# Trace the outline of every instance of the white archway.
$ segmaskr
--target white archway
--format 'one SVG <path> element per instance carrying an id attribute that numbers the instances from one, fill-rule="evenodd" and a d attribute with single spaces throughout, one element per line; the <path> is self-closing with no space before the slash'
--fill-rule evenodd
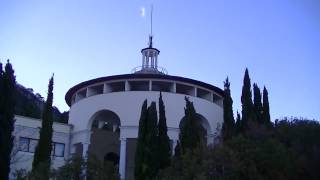
<path id="1" fill-rule="evenodd" d="M 197 122 L 199 122 L 204 131 L 203 132 L 204 134 L 203 135 L 207 143 L 208 144 L 212 143 L 209 140 L 208 136 L 212 134 L 212 129 L 207 119 L 202 115 L 198 113 L 196 113 L 195 117 Z M 185 120 L 185 116 L 180 120 L 179 124 L 179 128 L 181 128 L 181 125 L 182 127 Z"/>
<path id="2" fill-rule="evenodd" d="M 118 155 L 119 157 L 120 151 L 120 130 L 121 122 L 119 116 L 114 112 L 110 110 L 104 109 L 105 110 L 100 110 L 95 113 L 90 119 L 88 123 L 88 128 L 91 132 L 90 138 L 90 142 L 88 150 L 88 155 L 99 160 L 99 161 L 104 162 L 107 154 Z"/>
<path id="3" fill-rule="evenodd" d="M 100 110 L 93 114 L 88 123 L 87 128 L 88 129 L 92 130 L 93 128 L 98 129 L 102 129 L 115 131 L 118 130 L 121 125 L 121 122 L 119 116 L 114 112 L 110 110 L 104 109 L 102 110 Z"/>

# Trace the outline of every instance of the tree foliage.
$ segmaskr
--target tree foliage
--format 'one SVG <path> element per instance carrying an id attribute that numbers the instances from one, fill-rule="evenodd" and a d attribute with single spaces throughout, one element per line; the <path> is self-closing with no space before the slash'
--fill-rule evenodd
<path id="1" fill-rule="evenodd" d="M 120 180 L 120 177 L 118 173 L 117 169 L 113 163 L 107 162 L 102 162 L 94 157 L 89 155 L 89 158 L 86 162 L 81 156 L 75 155 L 73 157 L 67 160 L 65 164 L 57 169 L 51 169 L 49 173 L 50 179 L 59 180 L 81 180 L 85 179 L 90 180 Z M 46 167 L 42 167 L 42 165 L 48 165 L 42 163 L 36 172 L 29 173 L 22 169 L 17 171 L 14 173 L 15 179 L 20 180 L 35 180 L 44 179 L 45 177 L 41 170 L 45 170 Z M 82 172 L 87 171 L 87 175 L 85 178 Z"/>
<path id="2" fill-rule="evenodd" d="M 51 161 L 52 142 L 53 124 L 52 110 L 53 96 L 53 85 L 54 81 L 53 76 L 52 76 L 49 81 L 48 90 L 48 94 L 46 103 L 43 111 L 42 120 L 42 125 L 40 131 L 40 138 L 37 146 L 36 147 L 34 155 L 33 166 L 32 172 L 36 172 L 38 167 L 40 163 L 48 165 L 42 170 L 41 171 L 43 174 L 44 179 L 49 179 L 49 172 Z"/>
<path id="3" fill-rule="evenodd" d="M 4 179 L 4 180 L 8 179 L 9 174 L 10 170 L 10 165 L 11 153 L 13 146 L 13 138 L 12 133 L 14 129 L 14 112 L 15 102 L 16 82 L 15 78 L 14 71 L 11 64 L 8 60 L 5 66 L 5 71 L 2 70 L 2 65 L 0 62 L 0 179 Z"/>
<path id="4" fill-rule="evenodd" d="M 254 179 L 264 180 L 271 179 L 291 179 L 295 180 L 302 179 L 320 179 L 319 162 L 320 164 L 320 126 L 319 122 L 310 120 L 296 118 L 292 119 L 276 120 L 274 124 L 271 122 L 268 96 L 268 92 L 264 86 L 263 93 L 263 101 L 261 101 L 261 93 L 257 84 L 253 84 L 253 91 L 254 97 L 252 103 L 252 98 L 250 80 L 248 70 L 246 69 L 241 99 L 242 105 L 242 118 L 237 111 L 235 127 L 236 135 L 226 138 L 221 142 L 212 146 L 201 146 L 195 143 L 191 146 L 176 145 L 176 152 L 181 155 L 174 158 L 170 166 L 159 173 L 156 179 L 161 180 L 169 180 L 173 179 L 184 180 L 198 180 L 231 179 L 241 180 Z M 224 117 L 223 137 L 226 137 L 226 130 L 232 116 L 232 101 L 229 89 L 230 85 L 227 78 L 225 82 Z M 183 134 L 194 132 L 190 127 L 182 129 L 179 136 L 184 138 Z M 186 115 L 195 113 L 192 110 L 187 113 L 185 108 Z M 190 108 L 191 102 L 187 102 Z"/>
<path id="5" fill-rule="evenodd" d="M 251 81 L 249 75 L 248 69 L 246 69 L 245 72 L 243 83 L 241 99 L 242 107 L 242 128 L 247 130 L 251 129 L 249 128 L 253 121 L 253 105 L 252 98 L 251 85 Z"/>
<path id="6" fill-rule="evenodd" d="M 222 127 L 222 134 L 223 140 L 226 140 L 231 138 L 235 133 L 235 123 L 233 113 L 233 101 L 231 96 L 230 83 L 228 77 L 224 83 L 224 101 L 223 99 L 224 121 Z"/>
<path id="7" fill-rule="evenodd" d="M 145 155 L 144 157 L 145 152 L 146 140 L 147 129 L 146 129 L 148 114 L 147 100 L 146 99 L 143 103 L 141 110 L 141 113 L 139 123 L 139 128 L 137 141 L 137 145 L 135 155 L 135 179 L 139 180 L 144 178 L 145 170 L 145 165 L 146 167 L 145 160 Z"/>
<path id="8" fill-rule="evenodd" d="M 15 108 L 15 114 L 18 115 L 40 119 L 41 117 L 45 102 L 42 96 L 38 93 L 34 93 L 33 89 L 31 88 L 27 88 L 20 84 L 17 84 L 16 88 L 15 99 L 16 103 Z M 68 112 L 65 112 L 61 113 L 58 108 L 53 106 L 53 120 L 54 122 L 67 123 L 68 121 Z"/>
<path id="9" fill-rule="evenodd" d="M 162 98 L 162 94 L 160 91 L 159 104 L 159 115 L 158 132 L 159 130 L 158 139 L 158 149 L 159 155 L 158 153 L 159 164 L 159 168 L 162 169 L 170 165 L 171 160 L 170 141 L 169 137 L 167 133 L 167 127 L 165 111 L 165 106 Z"/>
<path id="10" fill-rule="evenodd" d="M 291 154 L 295 161 L 293 162 L 295 173 L 295 179 L 320 179 L 319 165 L 320 161 L 320 125 L 319 121 L 310 120 L 306 119 L 298 118 L 285 118 L 282 120 L 276 120 L 274 127 L 274 137 L 282 143 L 288 150 Z"/>
<path id="11" fill-rule="evenodd" d="M 146 150 L 145 154 L 146 160 L 146 179 L 151 179 L 157 174 L 159 167 L 159 162 L 158 141 L 158 132 L 157 121 L 158 123 L 156 104 L 155 102 L 151 102 L 151 104 L 148 109 L 148 113 L 147 130 L 148 132 L 146 136 L 146 147 L 145 145 Z"/>
<path id="12" fill-rule="evenodd" d="M 263 124 L 262 113 L 263 115 L 263 109 L 262 104 L 261 93 L 260 89 L 256 83 L 254 83 L 253 86 L 254 98 L 253 103 L 254 101 L 254 115 L 257 123 L 262 124 Z"/>
<path id="13" fill-rule="evenodd" d="M 253 85 L 253 99 L 252 101 L 251 84 L 248 70 L 246 68 L 243 83 L 242 94 L 241 98 L 242 108 L 242 114 L 241 121 L 236 121 L 236 131 L 238 135 L 240 133 L 246 136 L 257 139 L 265 138 L 271 135 L 269 131 L 265 130 L 272 127 L 270 116 L 269 108 L 268 93 L 265 86 L 263 92 L 263 102 L 261 96 L 261 90 L 255 82 Z"/>
<path id="14" fill-rule="evenodd" d="M 320 143 L 319 139 L 320 135 L 320 122 L 296 118 L 290 120 L 286 119 L 277 121 L 272 129 L 268 129 L 274 134 L 274 136 L 259 140 L 240 135 L 234 137 L 212 147 L 200 148 L 194 149 L 192 154 L 188 149 L 178 160 L 174 160 L 168 168 L 160 172 L 157 179 L 166 180 L 164 179 L 193 180 L 232 179 L 238 180 L 257 179 L 265 180 L 277 179 L 281 180 L 290 179 L 296 180 L 303 179 L 310 179 L 315 180 L 320 178 L 320 172 L 318 171 L 320 159 Z"/>
<path id="15" fill-rule="evenodd" d="M 268 92 L 266 88 L 267 87 L 264 87 L 263 92 L 263 111 L 262 118 L 264 123 L 268 125 L 270 125 L 271 121 L 270 114 L 269 101 L 268 96 Z"/>
<path id="16" fill-rule="evenodd" d="M 186 105 L 185 109 L 185 114 L 184 118 L 180 124 L 180 129 L 179 140 L 181 148 L 180 151 L 183 153 L 185 153 L 187 149 L 191 150 L 200 146 L 200 144 L 204 143 L 203 140 L 204 140 L 203 135 L 203 129 L 199 120 L 196 115 L 197 115 L 196 111 L 194 107 L 193 102 L 190 101 L 189 98 L 185 97 Z"/>
<path id="17" fill-rule="evenodd" d="M 136 153 L 135 162 L 135 179 L 139 180 L 152 179 L 156 175 L 159 168 L 159 164 L 158 153 L 159 155 L 158 146 L 158 129 L 157 125 L 158 121 L 157 114 L 156 103 L 152 102 L 150 106 L 147 109 L 147 101 L 145 100 L 142 106 L 141 115 L 139 123 L 139 128 Z"/>

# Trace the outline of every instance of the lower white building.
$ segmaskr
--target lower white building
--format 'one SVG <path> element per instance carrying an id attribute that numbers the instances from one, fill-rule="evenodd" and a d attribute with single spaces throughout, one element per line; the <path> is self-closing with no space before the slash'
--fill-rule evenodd
<path id="1" fill-rule="evenodd" d="M 149 104 L 153 101 L 158 103 L 159 93 L 162 92 L 163 100 L 165 105 L 168 131 L 173 151 L 179 136 L 179 127 L 184 118 L 185 97 L 187 96 L 192 101 L 197 112 L 198 119 L 206 131 L 206 138 L 208 144 L 214 143 L 214 136 L 219 133 L 219 129 L 223 122 L 223 90 L 214 86 L 200 81 L 178 76 L 167 75 L 166 71 L 162 68 L 158 67 L 158 56 L 160 52 L 158 49 L 152 47 L 152 36 L 148 47 L 141 50 L 142 56 L 142 66 L 135 69 L 132 74 L 126 74 L 103 77 L 82 82 L 74 86 L 66 93 L 65 100 L 70 107 L 68 124 L 64 124 L 54 123 L 54 129 L 53 140 L 54 144 L 53 161 L 53 167 L 56 168 L 62 165 L 73 154 L 81 154 L 82 156 L 93 155 L 103 161 L 111 161 L 118 165 L 121 179 L 129 180 L 133 179 L 134 166 L 134 158 L 141 107 L 144 100 L 147 99 Z M 40 120 L 32 119 L 20 116 L 16 116 L 15 135 L 18 146 L 14 148 L 17 150 L 13 169 L 19 169 L 21 168 L 30 169 L 32 162 L 34 149 L 39 137 L 39 128 L 41 124 Z"/>
<path id="2" fill-rule="evenodd" d="M 32 169 L 32 165 L 35 149 L 39 139 L 39 134 L 41 126 L 42 120 L 26 117 L 15 115 L 15 126 L 13 134 L 14 138 L 14 146 L 12 151 L 11 164 L 11 168 L 10 179 L 13 179 L 13 173 L 19 170 L 23 169 L 29 171 Z M 54 122 L 53 127 L 53 131 L 54 129 L 52 140 L 53 144 L 52 157 L 52 167 L 57 168 L 65 164 L 66 160 L 70 157 L 70 144 L 72 125 Z"/>

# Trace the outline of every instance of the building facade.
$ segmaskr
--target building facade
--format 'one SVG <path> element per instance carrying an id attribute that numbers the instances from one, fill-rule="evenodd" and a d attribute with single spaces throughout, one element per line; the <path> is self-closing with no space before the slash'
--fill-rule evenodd
<path id="1" fill-rule="evenodd" d="M 55 123 L 53 142 L 57 143 L 57 154 L 64 152 L 63 157 L 57 157 L 54 160 L 55 167 L 61 166 L 64 160 L 68 159 L 73 154 L 80 154 L 85 157 L 89 155 L 93 155 L 100 160 L 107 161 L 111 161 L 118 165 L 121 179 L 133 180 L 135 149 L 142 103 L 146 98 L 149 104 L 153 101 L 157 102 L 161 91 L 165 105 L 168 130 L 168 134 L 171 141 L 172 152 L 176 144 L 179 136 L 179 127 L 184 118 L 185 97 L 188 97 L 193 103 L 197 112 L 197 117 L 206 131 L 206 139 L 208 144 L 214 143 L 214 137 L 223 122 L 223 91 L 219 88 L 209 84 L 200 81 L 178 76 L 174 76 L 168 75 L 165 69 L 158 66 L 158 56 L 160 51 L 152 46 L 152 36 L 150 36 L 148 47 L 141 50 L 142 56 L 142 66 L 135 68 L 131 74 L 124 74 L 97 78 L 80 83 L 71 88 L 66 94 L 65 99 L 70 108 L 68 125 L 63 125 Z M 39 120 L 32 120 L 22 117 L 17 117 L 15 133 L 19 134 L 16 137 L 20 143 L 29 142 L 29 149 L 34 146 L 33 136 L 35 140 L 38 136 Z M 33 137 L 22 133 L 22 128 L 32 128 Z M 18 167 L 27 167 L 27 163 L 32 164 L 32 159 L 24 163 L 18 163 Z M 18 153 L 26 153 L 22 147 Z M 28 154 L 31 158 L 33 149 Z"/>

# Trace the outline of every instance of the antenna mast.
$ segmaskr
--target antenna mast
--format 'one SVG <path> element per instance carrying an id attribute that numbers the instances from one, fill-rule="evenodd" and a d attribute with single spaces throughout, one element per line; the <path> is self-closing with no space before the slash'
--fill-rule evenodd
<path id="1" fill-rule="evenodd" d="M 153 23 L 152 25 L 153 15 L 153 5 L 151 3 L 151 35 L 150 33 L 151 37 L 153 32 L 152 33 L 153 28 L 152 30 Z"/>

